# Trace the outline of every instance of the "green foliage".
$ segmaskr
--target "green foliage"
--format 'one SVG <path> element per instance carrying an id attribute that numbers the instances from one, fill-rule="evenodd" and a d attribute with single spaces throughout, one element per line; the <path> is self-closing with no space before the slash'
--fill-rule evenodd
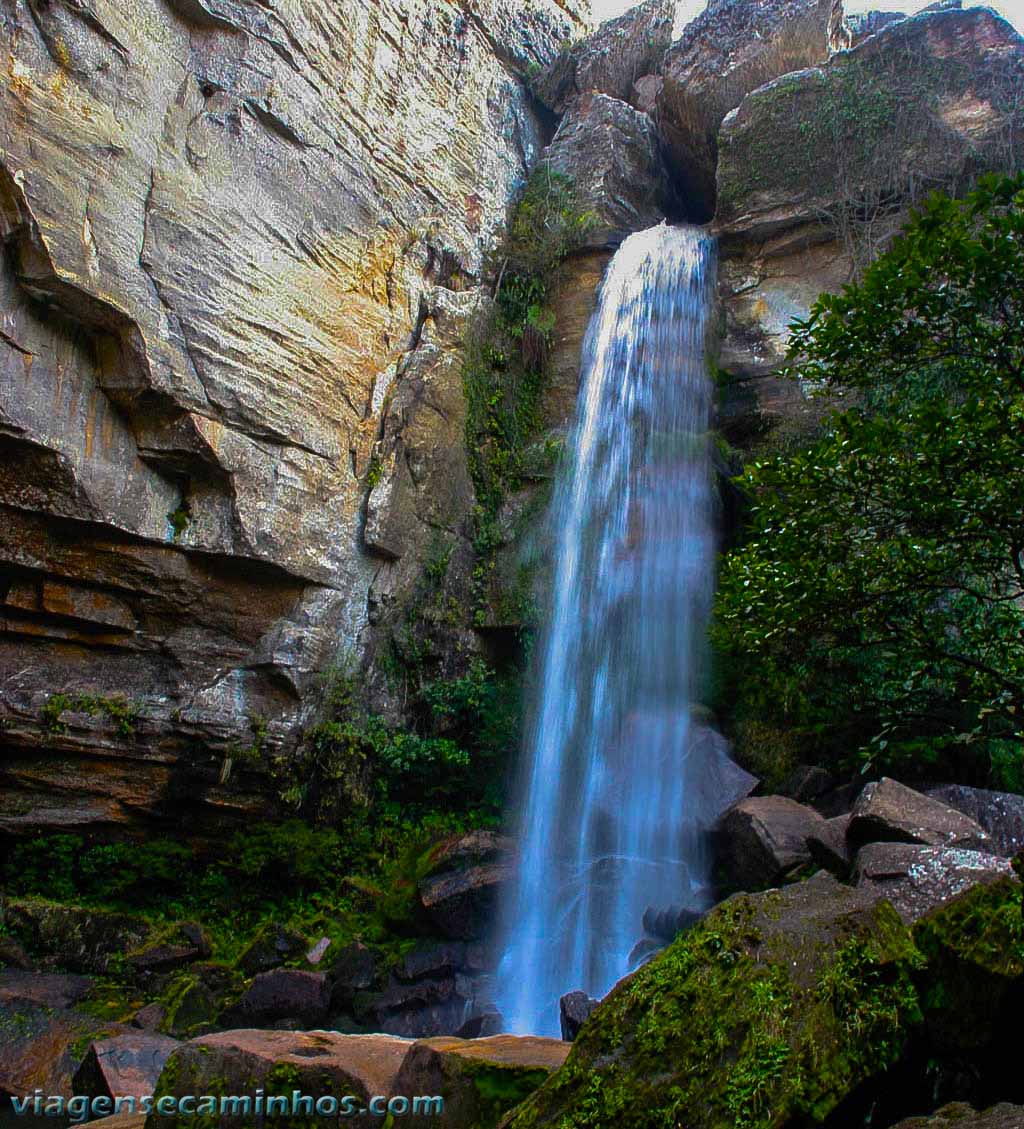
<path id="1" fill-rule="evenodd" d="M 176 540 L 181 537 L 188 525 L 191 519 L 191 514 L 187 507 L 183 504 L 167 514 L 167 519 L 172 529 L 173 539 Z"/>
<path id="2" fill-rule="evenodd" d="M 76 712 L 94 716 L 102 714 L 114 724 L 119 735 L 126 738 L 134 737 L 140 709 L 136 704 L 120 696 L 106 697 L 80 693 L 56 693 L 49 696 L 40 713 L 44 727 L 49 733 L 62 734 L 67 732 L 67 724 L 62 720 L 64 712 Z"/>
<path id="3" fill-rule="evenodd" d="M 1024 344 L 1024 179 L 988 178 L 963 203 L 934 195 L 859 283 L 818 301 L 807 321 L 794 326 L 790 374 L 852 405 L 829 416 L 823 436 L 798 452 L 749 464 L 740 480 L 751 505 L 747 542 L 725 558 L 713 636 L 729 667 L 726 695 L 738 703 L 737 715 L 788 728 L 806 755 L 847 761 L 858 747 L 875 768 L 923 763 L 924 769 L 1012 786 L 1022 782 L 1024 696 Z"/>
<path id="4" fill-rule="evenodd" d="M 517 488 L 524 475 L 523 451 L 537 430 L 547 350 L 556 323 L 550 302 L 561 262 L 582 244 L 594 221 L 592 215 L 581 208 L 571 179 L 543 167 L 533 172 L 510 218 L 503 247 L 497 257 L 499 264 L 496 310 L 477 328 L 467 345 L 464 380 L 468 410 L 466 428 L 467 449 L 480 510 L 480 525 L 493 517 L 507 493 Z"/>

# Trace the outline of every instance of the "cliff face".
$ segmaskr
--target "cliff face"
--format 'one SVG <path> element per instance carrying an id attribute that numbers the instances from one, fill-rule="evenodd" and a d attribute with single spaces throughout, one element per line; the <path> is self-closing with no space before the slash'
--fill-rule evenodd
<path id="1" fill-rule="evenodd" d="M 284 749 L 309 711 L 316 672 L 367 641 L 369 607 L 399 599 L 417 569 L 407 563 L 437 527 L 458 530 L 473 500 L 461 440 L 458 346 L 492 236 L 543 145 L 542 129 L 520 75 L 549 62 L 587 19 L 571 0 L 260 2 L 253 0 L 2 0 L 0 22 L 6 58 L 0 96 L 0 570 L 0 827 L 107 823 L 174 811 L 180 799 L 209 814 L 262 809 L 262 791 L 239 770 L 241 748 Z M 138 716 L 118 718 L 118 695 L 132 702 Z"/>

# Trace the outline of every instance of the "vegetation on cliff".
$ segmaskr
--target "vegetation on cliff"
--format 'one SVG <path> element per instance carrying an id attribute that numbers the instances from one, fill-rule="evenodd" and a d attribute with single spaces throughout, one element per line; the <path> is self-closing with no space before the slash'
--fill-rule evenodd
<path id="1" fill-rule="evenodd" d="M 748 717 L 786 731 L 802 757 L 849 764 L 857 750 L 878 769 L 918 764 L 923 772 L 1024 788 L 1024 516 L 1020 507 L 1024 478 L 1024 177 L 986 179 L 962 202 L 935 195 L 912 218 L 904 232 L 854 286 L 821 298 L 791 339 L 790 375 L 851 405 L 829 416 L 822 435 L 803 449 L 747 465 L 740 481 L 750 505 L 746 541 L 723 560 L 715 640 L 724 657 L 723 699 L 736 701 L 733 719 Z"/>

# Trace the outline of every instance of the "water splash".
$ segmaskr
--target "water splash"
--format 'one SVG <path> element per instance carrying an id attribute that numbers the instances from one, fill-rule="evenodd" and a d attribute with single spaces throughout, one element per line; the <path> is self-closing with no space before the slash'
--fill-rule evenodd
<path id="1" fill-rule="evenodd" d="M 709 436 L 712 391 L 704 354 L 714 280 L 714 244 L 701 229 L 661 225 L 627 238 L 609 265 L 584 345 L 581 389 L 568 454 L 551 509 L 555 557 L 552 601 L 538 656 L 521 819 L 519 880 L 506 911 L 510 937 L 499 974 L 499 1002 L 509 1031 L 557 1034 L 559 995 L 578 988 L 600 997 L 628 970 L 646 906 L 701 905 L 706 878 L 702 831 L 720 810 L 722 742 L 700 719 L 706 629 L 713 592 L 714 528 Z"/>

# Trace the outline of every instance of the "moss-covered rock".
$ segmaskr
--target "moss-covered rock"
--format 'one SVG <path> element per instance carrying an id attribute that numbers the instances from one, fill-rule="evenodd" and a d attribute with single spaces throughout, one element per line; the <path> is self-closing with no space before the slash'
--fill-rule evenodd
<path id="1" fill-rule="evenodd" d="M 140 949 L 155 938 L 152 925 L 143 917 L 74 905 L 66 905 L 40 898 L 24 898 L 7 900 L 4 909 L 4 921 L 7 928 L 30 952 L 49 966 L 74 972 L 93 973 L 115 973 L 123 968 L 128 953 Z"/>
<path id="2" fill-rule="evenodd" d="M 440 1095 L 444 1103 L 443 1125 L 452 1129 L 492 1129 L 506 1112 L 523 1101 L 548 1079 L 551 1073 L 565 1062 L 570 1045 L 554 1039 L 528 1036 L 498 1035 L 480 1039 L 436 1038 L 423 1040 L 414 1044 L 404 1061 L 395 1084 L 395 1095 Z M 435 1114 L 402 1119 L 411 1127 L 439 1124 Z"/>
<path id="3" fill-rule="evenodd" d="M 912 974 L 921 962 L 909 932 L 888 902 L 874 900 L 824 875 L 783 890 L 731 898 L 637 973 L 621 982 L 585 1024 L 564 1067 L 504 1123 L 510 1129 L 557 1126 L 561 1129 L 650 1129 L 681 1125 L 689 1129 L 754 1129 L 821 1122 L 851 1090 L 894 1063 L 921 1017 Z"/>
<path id="4" fill-rule="evenodd" d="M 1005 878 L 993 883 L 978 885 L 955 900 L 925 916 L 914 927 L 914 941 L 928 963 L 920 978 L 921 999 L 929 1042 L 943 1051 L 977 1051 L 992 1044 L 1003 1025 L 1016 1026 L 1007 1010 L 1016 1010 L 1016 1001 L 1024 989 L 1024 925 L 1021 886 L 1015 879 Z"/>

